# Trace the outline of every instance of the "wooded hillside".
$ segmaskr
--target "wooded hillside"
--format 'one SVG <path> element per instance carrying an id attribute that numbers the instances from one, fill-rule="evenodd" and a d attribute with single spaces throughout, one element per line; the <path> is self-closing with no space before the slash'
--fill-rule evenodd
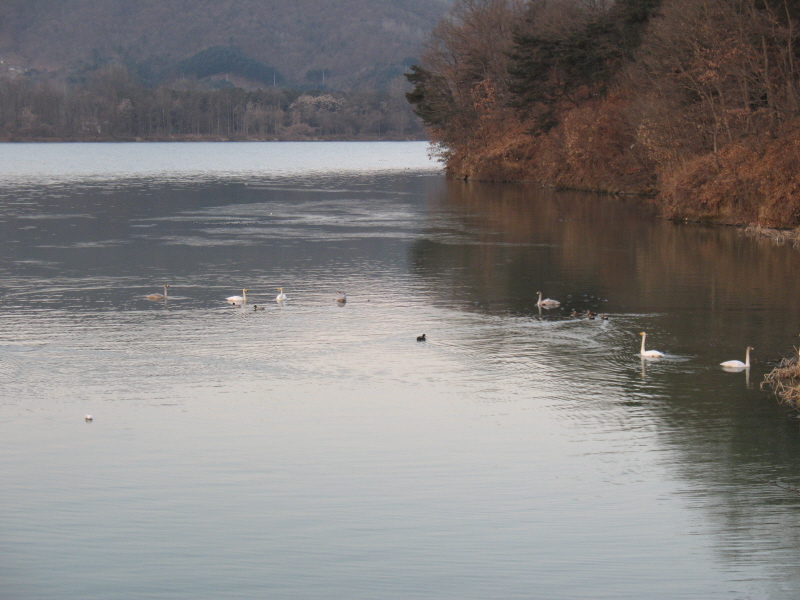
<path id="1" fill-rule="evenodd" d="M 407 77 L 416 87 L 408 96 L 439 146 L 450 174 L 480 179 L 525 179 L 562 187 L 657 194 L 668 216 L 782 227 L 800 226 L 800 0 L 528 0 L 456 0 L 452 12 L 434 28 L 421 61 Z"/>
<path id="2" fill-rule="evenodd" d="M 0 5 L 0 141 L 219 139 L 419 139 L 425 134 L 403 95 L 410 87 L 403 75 L 419 54 L 423 40 L 448 7 L 451 0 L 340 0 L 333 2 L 309 0 L 1 0 Z"/>
<path id="3" fill-rule="evenodd" d="M 425 37 L 449 6 L 450 0 L 339 0 L 332 2 L 317 0 L 4 0 L 0 5 L 0 58 L 19 67 L 46 72 L 68 72 L 89 64 L 114 61 L 135 69 L 141 75 L 155 77 L 197 54 L 214 46 L 236 47 L 249 59 L 277 69 L 291 86 L 316 82 L 314 72 L 327 71 L 326 84 L 336 89 L 349 89 L 360 84 L 380 87 L 399 75 L 414 60 Z"/>

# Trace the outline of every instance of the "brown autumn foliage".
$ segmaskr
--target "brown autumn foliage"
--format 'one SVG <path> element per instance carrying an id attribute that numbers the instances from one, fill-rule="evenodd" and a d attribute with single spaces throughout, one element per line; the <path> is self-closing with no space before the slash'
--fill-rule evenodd
<path id="1" fill-rule="evenodd" d="M 662 195 L 667 213 L 673 217 L 693 219 L 712 219 L 734 224 L 751 223 L 774 228 L 793 228 L 800 224 L 800 122 L 793 129 L 757 148 L 738 142 L 727 145 L 717 156 L 705 155 L 684 163 L 680 168 L 662 178 Z"/>
<path id="2" fill-rule="evenodd" d="M 449 14 L 434 27 L 425 46 L 425 64 L 436 76 L 426 82 L 426 96 L 434 96 L 437 107 L 434 112 L 446 112 L 446 124 L 430 123 L 429 130 L 432 141 L 440 147 L 443 159 L 449 159 L 452 153 L 463 154 L 467 152 L 463 145 L 480 147 L 493 133 L 492 128 L 503 127 L 506 122 L 511 123 L 514 117 L 508 106 L 508 58 L 513 42 L 514 25 L 522 17 L 524 0 L 460 0 L 455 2 Z"/>
<path id="3" fill-rule="evenodd" d="M 460 146 L 447 158 L 447 170 L 457 177 L 484 180 L 536 181 L 551 186 L 578 189 L 627 193 L 652 193 L 654 182 L 653 167 L 641 153 L 631 151 L 637 140 L 636 133 L 625 118 L 627 102 L 617 95 L 584 104 L 566 113 L 562 123 L 545 135 L 533 136 L 529 135 L 529 124 L 505 107 L 486 103 L 478 113 L 476 129 L 467 144 Z"/>
<path id="4" fill-rule="evenodd" d="M 522 20 L 516 12 L 516 29 L 537 44 L 543 60 L 561 52 L 548 71 L 534 71 L 524 89 L 508 85 L 508 73 L 492 73 L 490 77 L 467 80 L 450 76 L 459 69 L 459 58 L 446 38 L 437 39 L 436 56 L 448 56 L 449 73 L 437 72 L 429 50 L 423 57 L 423 66 L 430 66 L 462 98 L 469 97 L 469 112 L 455 110 L 462 118 L 457 129 L 448 128 L 447 118 L 437 125 L 433 140 L 442 145 L 448 172 L 456 177 L 489 180 L 526 180 L 557 187 L 654 194 L 666 216 L 791 229 L 800 225 L 800 53 L 797 40 L 800 29 L 800 3 L 791 0 L 620 0 L 612 6 L 572 0 L 531 0 Z M 657 5 L 638 39 L 625 34 L 615 38 L 613 19 L 619 19 L 618 31 L 626 31 L 625 8 L 637 9 Z M 627 44 L 615 53 L 601 46 L 593 56 L 582 48 L 598 35 Z M 584 60 L 606 65 L 611 79 L 580 71 Z M 471 0 L 469 10 L 485 10 L 489 0 Z M 459 48 L 470 32 L 459 29 Z M 563 19 L 553 6 L 565 7 Z M 584 38 L 580 29 L 590 22 Z"/>

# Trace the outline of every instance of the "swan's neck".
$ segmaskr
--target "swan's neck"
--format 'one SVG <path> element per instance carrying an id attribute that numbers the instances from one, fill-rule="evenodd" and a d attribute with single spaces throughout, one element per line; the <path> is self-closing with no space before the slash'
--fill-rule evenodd
<path id="1" fill-rule="evenodd" d="M 165 285 L 164 288 L 164 299 L 166 300 L 168 296 L 168 286 Z"/>
<path id="2" fill-rule="evenodd" d="M 643 333 L 642 335 L 641 354 L 644 354 L 645 352 L 645 344 L 646 334 Z"/>
<path id="3" fill-rule="evenodd" d="M 750 348 L 748 347 L 746 351 L 746 358 L 745 365 L 746 367 L 750 367 Z"/>
<path id="4" fill-rule="evenodd" d="M 537 304 L 539 304 L 540 305 L 542 301 L 542 293 L 540 292 L 538 292 L 538 299 Z"/>
<path id="5" fill-rule="evenodd" d="M 243 290 L 243 303 L 246 303 L 246 290 Z"/>

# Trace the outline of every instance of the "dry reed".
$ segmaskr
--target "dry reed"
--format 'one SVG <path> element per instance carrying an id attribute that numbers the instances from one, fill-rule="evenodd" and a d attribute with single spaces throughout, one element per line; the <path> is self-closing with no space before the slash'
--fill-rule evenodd
<path id="1" fill-rule="evenodd" d="M 800 410 L 800 358 L 795 356 L 782 359 L 779 365 L 765 375 L 764 382 L 762 382 L 762 388 L 766 385 L 770 386 L 781 403 L 786 404 L 796 409 Z"/>
<path id="2" fill-rule="evenodd" d="M 772 241 L 776 245 L 780 246 L 789 243 L 796 249 L 800 249 L 800 228 L 789 230 L 781 230 L 763 227 L 756 225 L 751 225 L 740 229 L 740 232 L 747 237 L 762 238 L 766 238 Z"/>

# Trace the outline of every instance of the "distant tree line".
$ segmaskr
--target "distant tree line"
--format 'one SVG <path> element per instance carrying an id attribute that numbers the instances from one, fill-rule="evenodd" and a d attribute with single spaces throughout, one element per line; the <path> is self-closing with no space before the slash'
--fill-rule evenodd
<path id="1" fill-rule="evenodd" d="M 550 184 L 591 189 L 657 192 L 670 215 L 782 226 L 800 226 L 800 56 L 800 0 L 455 0 L 451 13 L 433 30 L 420 62 L 406 75 L 415 88 L 408 96 L 454 175 L 490 179 L 531 179 Z"/>
<path id="2" fill-rule="evenodd" d="M 145 85 L 121 64 L 109 64 L 89 71 L 71 81 L 36 81 L 35 77 L 0 78 L 0 140 L 113 140 L 146 139 L 391 139 L 420 138 L 425 132 L 403 97 L 403 85 L 399 80 L 386 91 L 336 92 L 303 91 L 271 86 L 247 90 L 233 84 L 217 89 L 195 78 L 181 79 L 154 87 Z M 272 73 L 231 56 L 217 53 L 216 58 L 238 67 L 238 76 L 272 80 Z M 203 75 L 200 62 L 184 65 L 198 76 Z M 250 74 L 249 68 L 261 70 Z"/>

